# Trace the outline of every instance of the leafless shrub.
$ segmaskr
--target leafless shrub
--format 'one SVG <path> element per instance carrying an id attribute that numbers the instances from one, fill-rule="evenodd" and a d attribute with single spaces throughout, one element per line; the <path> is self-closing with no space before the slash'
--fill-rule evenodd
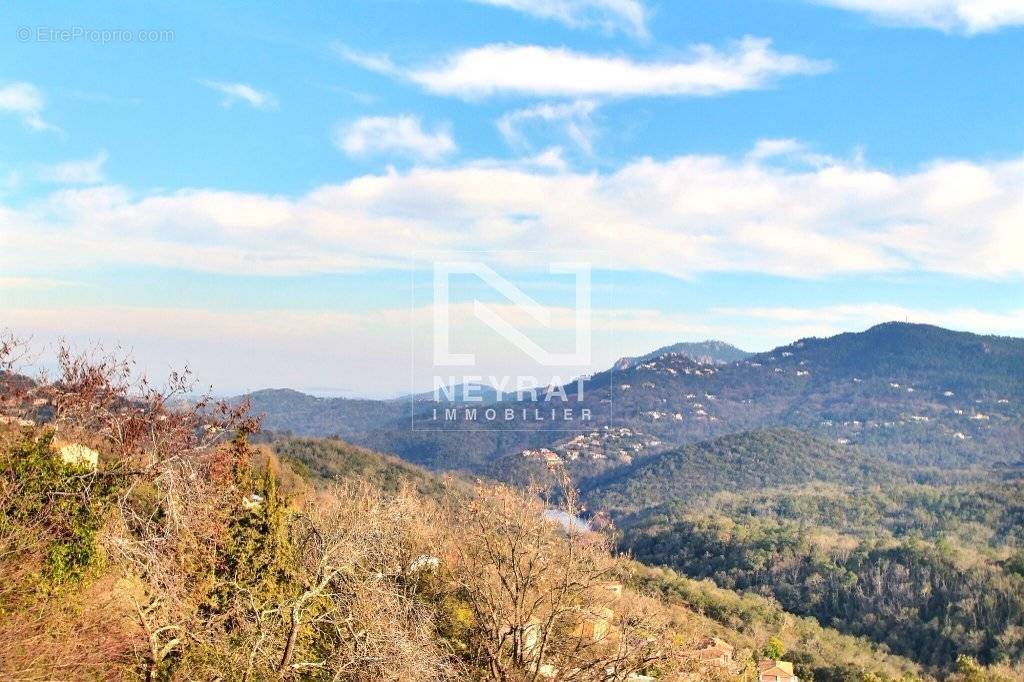
<path id="1" fill-rule="evenodd" d="M 0 567 L 11 586 L 0 585 L 0 667 L 4 679 L 111 678 L 254 680 L 277 679 L 384 680 L 623 680 L 666 659 L 666 624 L 656 602 L 623 591 L 616 578 L 622 567 L 609 555 L 608 537 L 548 521 L 537 494 L 481 484 L 472 495 L 453 487 L 443 504 L 423 497 L 408 487 L 390 495 L 367 483 L 351 483 L 319 491 L 293 480 L 295 500 L 277 494 L 274 458 L 253 458 L 245 436 L 259 427 L 246 406 L 215 402 L 208 392 L 195 396 L 195 380 L 188 371 L 172 375 L 161 389 L 135 376 L 134 365 L 122 356 L 95 350 L 76 354 L 63 344 L 58 351 L 59 376 L 34 388 L 55 410 L 51 425 L 59 437 L 89 444 L 102 453 L 99 471 L 73 474 L 96 479 L 115 477 L 120 484 L 97 538 L 105 556 L 100 579 L 71 594 L 32 593 L 33 573 L 45 551 L 44 533 L 34 533 L 31 519 L 0 526 Z M 560 498 L 570 514 L 578 513 L 573 487 L 563 480 Z M 0 502 L 18 497 L 17 481 L 2 479 Z M 72 626 L 87 634 L 91 647 L 76 639 Z M 94 583 L 108 585 L 102 597 L 91 590 Z"/>

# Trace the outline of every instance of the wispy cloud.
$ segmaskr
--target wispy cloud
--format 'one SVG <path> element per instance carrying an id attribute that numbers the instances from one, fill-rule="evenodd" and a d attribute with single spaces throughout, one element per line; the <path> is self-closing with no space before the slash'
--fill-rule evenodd
<path id="1" fill-rule="evenodd" d="M 332 51 L 345 60 L 369 71 L 389 75 L 398 75 L 400 70 L 387 55 L 367 53 L 352 48 L 340 42 L 333 42 L 331 46 Z"/>
<path id="2" fill-rule="evenodd" d="M 804 147 L 800 141 L 790 138 L 783 138 L 779 139 L 762 139 L 757 141 L 752 151 L 748 154 L 748 158 L 755 160 L 759 160 L 781 156 L 786 156 L 803 151 Z"/>
<path id="3" fill-rule="evenodd" d="M 949 32 L 959 32 L 974 34 L 993 31 L 1010 26 L 1024 25 L 1024 4 L 1018 0 L 811 0 L 818 3 L 847 10 L 863 12 L 883 22 L 899 25 L 931 28 Z"/>
<path id="4" fill-rule="evenodd" d="M 572 142 L 587 154 L 593 153 L 593 139 L 596 133 L 591 117 L 598 104 L 592 100 L 579 100 L 574 102 L 564 103 L 545 103 L 506 113 L 497 120 L 497 127 L 507 142 L 513 147 L 521 148 L 526 146 L 526 137 L 523 131 L 523 127 L 537 121 L 561 127 Z"/>
<path id="5" fill-rule="evenodd" d="M 104 182 L 105 178 L 104 171 L 105 164 L 108 159 L 108 153 L 102 150 L 90 159 L 69 161 L 55 164 L 40 166 L 37 173 L 38 178 L 42 181 L 63 184 L 96 184 Z"/>
<path id="6" fill-rule="evenodd" d="M 711 96 L 738 91 L 763 89 L 782 76 L 821 74 L 831 69 L 830 62 L 774 51 L 770 39 L 746 37 L 720 49 L 706 44 L 693 46 L 687 58 L 641 62 L 622 56 L 607 56 L 582 53 L 567 49 L 527 45 L 495 44 L 471 49 L 452 55 L 436 66 L 402 69 L 388 62 L 359 61 L 348 55 L 349 60 L 377 70 L 406 78 L 431 92 L 471 99 L 502 95 L 542 97 L 572 97 Z"/>
<path id="7" fill-rule="evenodd" d="M 410 252 L 449 250 L 469 243 L 482 250 L 505 249 L 570 251 L 585 248 L 599 267 L 657 272 L 684 278 L 703 272 L 752 272 L 799 277 L 862 272 L 935 272 L 989 278 L 1024 276 L 1024 247 L 1023 158 L 984 162 L 940 160 L 903 173 L 874 167 L 862 159 L 833 159 L 822 165 L 769 163 L 746 156 L 689 155 L 662 160 L 641 158 L 610 172 L 571 172 L 553 163 L 543 167 L 517 162 L 473 162 L 457 166 L 421 167 L 362 176 L 293 198 L 199 188 L 137 196 L 113 186 L 62 190 L 25 208 L 0 207 L 0 225 L 7 252 L 24 262 L 69 263 L 127 263 L 270 275 L 403 267 Z"/>
<path id="8" fill-rule="evenodd" d="M 836 159 L 813 151 L 800 141 L 792 138 L 768 138 L 758 140 L 752 150 L 748 153 L 747 158 L 753 161 L 761 162 L 773 159 L 787 160 L 809 165 L 821 167 L 836 163 Z"/>
<path id="9" fill-rule="evenodd" d="M 350 156 L 363 156 L 380 153 L 401 155 L 421 159 L 438 159 L 456 150 L 455 142 L 447 131 L 439 128 L 433 131 L 425 131 L 419 117 L 407 116 L 389 117 L 363 117 L 351 123 L 341 124 L 335 129 L 334 140 L 336 146 Z"/>
<path id="10" fill-rule="evenodd" d="M 476 3 L 508 8 L 540 18 L 555 20 L 572 28 L 579 28 L 596 26 L 608 32 L 621 31 L 644 39 L 648 34 L 647 22 L 648 10 L 640 0 L 470 0 Z"/>
<path id="11" fill-rule="evenodd" d="M 39 88 L 28 82 L 13 82 L 0 87 L 0 112 L 7 112 L 20 116 L 25 125 L 35 131 L 54 130 L 59 130 L 43 119 L 42 114 L 45 104 L 43 95 Z"/>
<path id="12" fill-rule="evenodd" d="M 243 102 L 257 109 L 272 109 L 277 107 L 277 100 L 271 93 L 257 89 L 245 83 L 226 82 L 203 80 L 201 84 L 224 95 L 222 106 L 228 108 L 237 102 Z"/>

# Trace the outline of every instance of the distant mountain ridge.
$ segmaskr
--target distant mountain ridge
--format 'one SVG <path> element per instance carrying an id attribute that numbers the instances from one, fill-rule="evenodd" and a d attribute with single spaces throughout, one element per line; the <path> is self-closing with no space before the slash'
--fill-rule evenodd
<path id="1" fill-rule="evenodd" d="M 807 338 L 726 364 L 702 364 L 674 351 L 649 353 L 650 359 L 596 374 L 585 383 L 584 406 L 596 416 L 592 422 L 572 424 L 581 434 L 608 426 L 625 427 L 648 434 L 669 445 L 683 445 L 734 433 L 769 427 L 786 427 L 809 431 L 835 442 L 857 444 L 891 461 L 915 465 L 953 466 L 1020 461 L 1024 456 L 1024 339 L 978 335 L 918 324 L 890 323 L 827 338 Z M 547 446 L 567 436 L 547 422 L 503 425 L 466 421 L 410 430 L 410 417 L 433 409 L 429 402 L 324 399 L 285 391 L 261 391 L 251 395 L 255 412 L 265 412 L 267 429 L 311 436 L 339 435 L 361 445 L 388 452 L 433 469 L 456 468 L 484 473 L 497 458 L 531 448 Z M 506 397 L 496 408 L 535 406 Z"/>
<path id="2" fill-rule="evenodd" d="M 706 340 L 699 342 L 681 342 L 662 347 L 641 356 L 620 358 L 615 364 L 615 369 L 628 369 L 642 363 L 667 355 L 678 355 L 703 364 L 726 364 L 747 358 L 752 354 L 728 343 L 717 340 Z"/>
<path id="3" fill-rule="evenodd" d="M 408 404 L 380 400 L 318 397 L 290 389 L 264 389 L 233 398 L 236 403 L 246 398 L 250 403 L 252 413 L 263 416 L 263 427 L 271 432 L 310 436 L 332 436 L 351 437 L 391 423 L 403 413 L 408 413 Z"/>
<path id="4" fill-rule="evenodd" d="M 418 393 L 405 395 L 392 399 L 397 402 L 464 403 L 489 404 L 498 401 L 498 390 L 490 385 L 475 383 L 466 383 L 440 388 L 436 391 L 426 391 Z"/>

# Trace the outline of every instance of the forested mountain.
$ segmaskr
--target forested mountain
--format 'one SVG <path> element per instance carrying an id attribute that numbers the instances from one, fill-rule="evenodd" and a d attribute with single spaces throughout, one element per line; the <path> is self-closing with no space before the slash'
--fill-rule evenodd
<path id="1" fill-rule="evenodd" d="M 784 428 L 773 428 L 724 436 L 713 440 L 685 446 L 643 459 L 628 467 L 619 467 L 585 482 L 584 491 L 590 505 L 605 510 L 627 511 L 650 507 L 677 500 L 703 500 L 720 491 L 754 490 L 795 490 L 815 481 L 839 482 L 851 485 L 872 485 L 904 478 L 906 474 L 894 466 L 851 446 Z"/>
<path id="2" fill-rule="evenodd" d="M 262 416 L 265 428 L 271 432 L 313 436 L 345 436 L 360 435 L 392 422 L 408 412 L 408 405 L 389 401 L 358 399 L 317 397 L 289 389 L 263 389 L 242 396 L 250 401 L 252 411 Z M 240 403 L 241 397 L 233 400 Z"/>
<path id="3" fill-rule="evenodd" d="M 252 394 L 254 411 L 266 413 L 267 428 L 303 435 L 341 435 L 352 441 L 393 453 L 429 467 L 486 471 L 494 459 L 526 448 L 551 444 L 565 437 L 565 427 L 584 433 L 608 426 L 641 430 L 668 444 L 692 443 L 720 435 L 773 426 L 793 427 L 856 445 L 900 465 L 955 467 L 1024 461 L 1024 340 L 956 332 L 926 325 L 887 323 L 859 333 L 849 333 L 823 339 L 807 339 L 726 364 L 703 364 L 671 351 L 621 369 L 612 368 L 587 380 L 581 403 L 570 391 L 570 407 L 591 409 L 592 421 L 554 425 L 550 422 L 431 421 L 432 404 L 301 397 L 277 391 Z M 494 408 L 532 409 L 536 403 L 505 399 Z M 415 432 L 408 426 L 411 408 L 417 421 Z"/>
<path id="4" fill-rule="evenodd" d="M 645 429 L 670 442 L 684 442 L 766 426 L 790 426 L 865 445 L 891 460 L 906 464 L 964 465 L 980 461 L 1015 461 L 1021 459 L 1024 446 L 1024 340 L 973 335 L 922 325 L 887 323 L 860 333 L 843 334 L 825 339 L 806 339 L 724 366 L 703 366 L 678 357 L 664 356 L 627 370 L 594 376 L 597 397 L 611 397 L 617 421 Z M 611 385 L 605 396 L 600 386 L 604 381 Z"/>
<path id="5" fill-rule="evenodd" d="M 735 519 L 725 516 L 652 510 L 634 525 L 626 528 L 622 543 L 642 562 L 671 565 L 689 576 L 711 578 L 720 586 L 741 591 L 750 590 L 773 595 L 785 609 L 808 615 L 850 634 L 862 635 L 937 669 L 950 669 L 958 655 L 970 655 L 984 662 L 1021 660 L 1024 650 L 1024 577 L 982 559 L 959 555 L 950 547 L 918 541 L 860 541 L 802 520 L 779 522 L 748 516 Z"/>
<path id="6" fill-rule="evenodd" d="M 752 354 L 723 341 L 713 340 L 708 340 L 701 342 L 681 342 L 662 347 L 641 356 L 621 358 L 614 366 L 618 369 L 626 369 L 662 356 L 671 355 L 677 355 L 702 364 L 726 364 L 744 359 Z"/>
<path id="7" fill-rule="evenodd" d="M 645 563 L 668 565 L 696 578 L 710 578 L 723 587 L 772 595 L 785 608 L 852 634 L 866 636 L 935 669 L 948 669 L 960 654 L 988 662 L 1024 659 L 1024 504 L 1024 479 L 1009 472 L 977 471 L 973 477 L 947 479 L 942 472 L 904 470 L 858 449 L 786 429 L 771 429 L 727 436 L 665 452 L 585 481 L 584 495 L 591 511 L 608 512 L 622 531 L 620 546 Z"/>

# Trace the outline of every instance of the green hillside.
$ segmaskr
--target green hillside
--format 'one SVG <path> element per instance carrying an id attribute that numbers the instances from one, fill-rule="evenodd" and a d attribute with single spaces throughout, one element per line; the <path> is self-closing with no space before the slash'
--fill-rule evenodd
<path id="1" fill-rule="evenodd" d="M 853 447 L 785 428 L 774 428 L 728 435 L 708 441 L 686 446 L 644 459 L 630 467 L 616 469 L 585 483 L 586 498 L 591 507 L 619 511 L 634 511 L 678 500 L 690 502 L 703 499 L 716 492 L 738 490 L 792 490 L 814 481 L 830 481 L 851 484 L 873 483 L 903 476 L 896 468 Z"/>
<path id="2" fill-rule="evenodd" d="M 394 456 L 376 452 L 335 439 L 290 438 L 276 441 L 271 445 L 275 454 L 299 473 L 311 481 L 323 483 L 357 479 L 364 480 L 389 493 L 396 493 L 403 483 L 412 484 L 418 492 L 429 497 L 440 497 L 445 489 L 442 479 L 437 475 Z"/>

